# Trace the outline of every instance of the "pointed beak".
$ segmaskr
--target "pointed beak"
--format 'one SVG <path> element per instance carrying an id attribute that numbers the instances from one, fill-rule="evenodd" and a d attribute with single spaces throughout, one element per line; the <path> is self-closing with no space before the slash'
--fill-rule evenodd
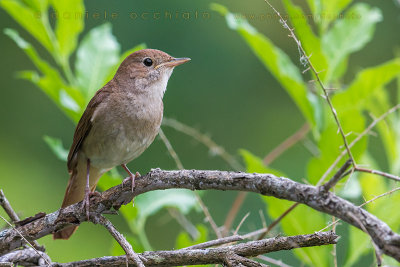
<path id="1" fill-rule="evenodd" d="M 156 66 L 155 69 L 159 69 L 157 68 L 164 66 L 171 67 L 175 67 L 179 65 L 183 64 L 191 60 L 190 58 L 172 58 L 170 61 L 164 62 Z"/>

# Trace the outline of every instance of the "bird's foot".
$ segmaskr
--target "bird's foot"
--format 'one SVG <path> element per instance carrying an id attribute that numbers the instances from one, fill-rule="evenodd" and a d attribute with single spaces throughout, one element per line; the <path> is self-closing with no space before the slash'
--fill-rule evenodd
<path id="1" fill-rule="evenodd" d="M 101 195 L 101 193 L 97 191 L 92 192 L 85 190 L 85 195 L 82 204 L 82 209 L 85 211 L 88 222 L 90 218 L 90 210 L 89 212 L 90 204 L 90 198 L 93 197 L 100 197 Z"/>
<path id="2" fill-rule="evenodd" d="M 130 175 L 123 180 L 122 185 L 123 187 L 124 185 L 124 184 L 130 181 L 131 181 L 131 191 L 133 192 L 135 185 L 135 179 L 141 176 L 139 172 L 136 172 L 134 176 L 131 172 Z"/>

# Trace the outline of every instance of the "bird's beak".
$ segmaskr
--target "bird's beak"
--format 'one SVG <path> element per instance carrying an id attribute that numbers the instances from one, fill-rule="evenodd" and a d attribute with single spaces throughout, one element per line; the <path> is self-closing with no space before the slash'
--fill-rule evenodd
<path id="1" fill-rule="evenodd" d="M 179 65 L 183 64 L 191 60 L 190 58 L 172 58 L 170 61 L 164 62 L 156 66 L 155 65 L 155 69 L 157 69 L 163 66 L 171 67 L 175 67 Z"/>

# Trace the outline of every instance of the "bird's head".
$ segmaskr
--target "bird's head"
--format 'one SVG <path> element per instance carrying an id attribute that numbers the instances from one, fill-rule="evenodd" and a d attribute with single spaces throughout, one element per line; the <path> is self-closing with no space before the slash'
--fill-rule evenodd
<path id="1" fill-rule="evenodd" d="M 175 58 L 162 51 L 154 49 L 143 49 L 130 54 L 121 64 L 114 78 L 125 83 L 126 82 L 132 84 L 135 89 L 144 92 L 155 91 L 163 95 L 166 89 L 167 83 L 171 75 L 174 68 L 175 67 L 184 63 L 188 62 L 191 58 Z"/>

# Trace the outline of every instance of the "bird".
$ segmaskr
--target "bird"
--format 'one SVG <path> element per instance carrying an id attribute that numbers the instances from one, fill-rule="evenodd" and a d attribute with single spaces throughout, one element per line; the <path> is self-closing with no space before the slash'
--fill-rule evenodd
<path id="1" fill-rule="evenodd" d="M 135 176 L 127 167 L 128 163 L 142 154 L 154 140 L 159 131 L 163 116 L 163 97 L 166 90 L 168 81 L 175 67 L 189 61 L 191 58 L 175 58 L 164 52 L 156 49 L 142 49 L 131 54 L 123 60 L 112 79 L 100 89 L 96 93 L 89 102 L 78 123 L 75 130 L 71 147 L 69 151 L 67 163 L 68 171 L 70 176 L 63 201 L 60 210 L 68 206 L 82 201 L 82 208 L 86 210 L 86 215 L 89 219 L 89 196 L 94 193 L 99 179 L 104 173 L 117 166 L 121 166 L 129 175 L 127 179 L 131 180 L 133 189 Z M 70 226 L 52 234 L 54 239 L 68 239 L 76 230 L 78 226 Z"/>

